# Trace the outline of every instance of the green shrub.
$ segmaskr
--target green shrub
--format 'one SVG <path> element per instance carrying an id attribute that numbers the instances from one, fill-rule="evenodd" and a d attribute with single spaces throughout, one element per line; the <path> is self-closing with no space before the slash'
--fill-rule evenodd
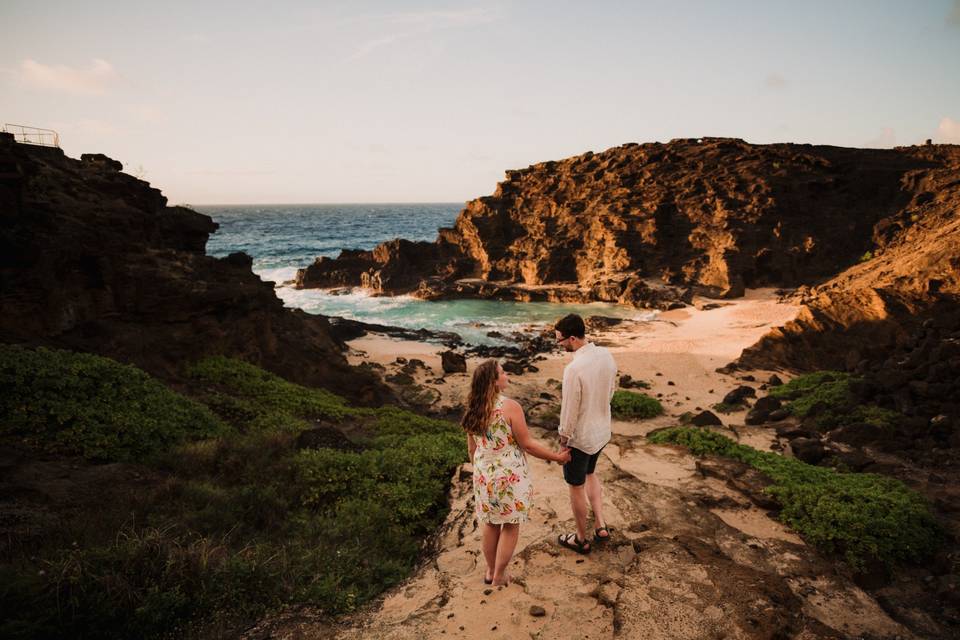
<path id="1" fill-rule="evenodd" d="M 739 444 L 715 432 L 698 428 L 677 427 L 654 432 L 649 436 L 650 442 L 680 444 L 696 455 L 715 454 L 739 460 L 752 466 L 771 478 L 773 484 L 766 490 L 783 506 L 779 518 L 793 528 L 808 542 L 825 553 L 839 553 L 853 568 L 862 568 L 867 560 L 879 560 L 889 565 L 904 561 L 919 561 L 933 553 L 942 540 L 942 530 L 934 518 L 926 501 L 898 480 L 873 474 L 841 473 Z"/>
<path id="2" fill-rule="evenodd" d="M 724 414 L 728 414 L 736 412 L 745 410 L 746 406 L 739 404 L 735 404 L 720 402 L 714 404 L 711 408 L 717 412 Z"/>
<path id="3" fill-rule="evenodd" d="M 872 251 L 867 250 L 859 259 L 858 262 L 863 263 L 868 261 L 872 259 L 873 255 Z"/>
<path id="4" fill-rule="evenodd" d="M 297 385 L 247 362 L 223 356 L 212 356 L 204 359 L 187 367 L 187 376 L 210 387 L 203 399 L 228 420 L 245 421 L 247 429 L 299 429 L 307 425 L 304 419 L 339 419 L 352 413 L 343 398 L 324 390 Z"/>
<path id="5" fill-rule="evenodd" d="M 92 354 L 42 348 L 30 349 L 13 345 L 0 345 L 0 434 L 19 436 L 36 445 L 56 451 L 81 454 L 90 459 L 124 461 L 138 460 L 184 441 L 224 434 L 229 428 L 204 406 L 169 389 L 140 369 Z"/>
<path id="6" fill-rule="evenodd" d="M 422 550 L 422 544 L 447 514 L 446 493 L 453 469 L 467 458 L 465 438 L 458 426 L 392 407 L 354 408 L 330 392 L 298 386 L 242 361 L 219 357 L 203 360 L 187 369 L 197 395 L 210 409 L 164 390 L 165 402 L 187 402 L 220 427 L 203 440 L 185 440 L 148 458 L 152 476 L 164 478 L 152 487 L 140 487 L 117 512 L 132 516 L 118 536 L 116 521 L 105 523 L 78 548 L 64 549 L 62 540 L 71 540 L 71 527 L 96 528 L 96 513 L 67 523 L 56 544 L 30 550 L 30 555 L 0 566 L 0 608 L 17 613 L 0 622 L 0 637 L 233 637 L 260 615 L 283 604 L 309 603 L 332 615 L 352 610 L 408 576 Z M 297 433 L 317 419 L 336 424 L 355 450 L 298 450 Z M 112 397 L 102 405 L 103 420 L 112 425 L 128 406 Z M 18 370 L 21 378 L 35 380 L 41 363 L 32 360 Z M 138 381 L 136 370 L 124 368 L 122 379 Z M 169 406 L 150 405 L 155 415 L 167 415 Z M 214 417 L 214 412 L 235 428 L 231 429 Z"/>
<path id="7" fill-rule="evenodd" d="M 611 401 L 611 408 L 613 416 L 619 419 L 643 419 L 655 417 L 662 414 L 664 410 L 660 402 L 656 399 L 644 394 L 623 390 L 616 390 Z"/>
<path id="8" fill-rule="evenodd" d="M 792 414 L 802 418 L 815 413 L 816 422 L 823 427 L 831 427 L 858 422 L 865 422 L 887 430 L 892 430 L 902 417 L 899 413 L 873 405 L 865 405 L 857 404 L 857 399 L 851 392 L 850 386 L 860 379 L 848 373 L 833 371 L 819 371 L 800 376 L 783 385 L 770 390 L 769 395 L 788 401 L 784 407 Z"/>

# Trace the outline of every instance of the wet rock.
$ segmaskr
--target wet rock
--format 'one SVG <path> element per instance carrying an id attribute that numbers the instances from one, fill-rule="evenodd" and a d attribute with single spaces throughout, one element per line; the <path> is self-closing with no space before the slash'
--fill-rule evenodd
<path id="1" fill-rule="evenodd" d="M 467 369 L 466 364 L 466 358 L 462 355 L 453 351 L 445 351 L 440 354 L 441 358 L 441 365 L 445 374 L 454 373 L 465 373 Z"/>
<path id="2" fill-rule="evenodd" d="M 532 605 L 529 610 L 529 614 L 534 617 L 542 617 L 546 615 L 546 611 L 543 606 L 537 605 Z"/>
<path id="3" fill-rule="evenodd" d="M 770 387 L 781 386 L 784 384 L 782 380 L 778 375 L 772 374 L 768 380 L 767 383 Z"/>
<path id="4" fill-rule="evenodd" d="M 619 386 L 626 389 L 637 388 L 650 389 L 650 384 L 642 380 L 635 380 L 628 374 L 620 375 Z"/>
<path id="5" fill-rule="evenodd" d="M 770 413 L 766 419 L 771 422 L 775 422 L 783 420 L 790 416 L 790 412 L 786 409 L 781 408 L 770 412 Z"/>

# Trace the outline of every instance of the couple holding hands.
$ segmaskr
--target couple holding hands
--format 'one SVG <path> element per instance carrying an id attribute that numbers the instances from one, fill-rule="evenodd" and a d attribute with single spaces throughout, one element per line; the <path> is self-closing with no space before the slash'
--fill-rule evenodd
<path id="1" fill-rule="evenodd" d="M 610 532 L 603 518 L 601 483 L 594 470 L 601 451 L 611 437 L 611 399 L 616 387 L 617 367 L 609 351 L 586 340 L 584 320 L 573 313 L 558 321 L 554 327 L 557 343 L 575 356 L 564 369 L 559 429 L 561 450 L 556 452 L 536 442 L 529 433 L 521 405 L 502 394 L 508 383 L 506 374 L 496 360 L 486 361 L 475 370 L 466 409 L 461 424 L 468 435 L 468 447 L 472 464 L 476 516 L 483 527 L 482 544 L 486 564 L 485 583 L 506 586 L 510 580 L 507 569 L 518 541 L 520 525 L 529 518 L 531 483 L 525 453 L 563 465 L 564 478 L 568 486 L 577 531 L 559 535 L 557 543 L 581 554 L 590 553 L 593 544 L 609 540 Z M 588 507 L 593 509 L 595 527 L 592 536 L 587 534 Z"/>

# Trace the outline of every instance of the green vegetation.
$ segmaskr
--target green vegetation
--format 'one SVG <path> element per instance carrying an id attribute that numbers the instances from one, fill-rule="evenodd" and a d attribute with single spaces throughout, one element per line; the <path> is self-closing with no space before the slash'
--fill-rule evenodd
<path id="1" fill-rule="evenodd" d="M 218 425 L 215 437 L 152 448 L 146 471 L 161 479 L 147 487 L 135 486 L 124 500 L 100 513 L 81 513 L 32 549 L 0 563 L 0 606 L 7 614 L 0 624 L 0 636 L 10 638 L 139 637 L 231 637 L 257 617 L 284 604 L 308 603 L 331 615 L 349 611 L 403 579 L 413 567 L 425 541 L 446 515 L 446 487 L 454 467 L 466 459 L 465 439 L 457 426 L 394 408 L 355 408 L 329 392 L 297 386 L 247 363 L 225 358 L 209 358 L 187 369 L 195 385 L 196 401 L 168 392 L 167 402 L 193 407 L 211 424 Z M 52 366 L 48 360 L 67 357 L 40 349 L 30 356 L 33 368 L 45 370 Z M 108 430 L 114 412 L 123 414 L 126 405 L 107 396 L 101 407 Z M 318 432 L 327 448 L 301 449 L 297 438 Z M 125 367 L 124 376 L 146 386 L 160 384 L 132 367 Z M 107 365 L 83 377 L 116 379 Z M 53 386 L 35 398 L 49 404 Z M 159 415 L 168 410 L 162 402 L 154 408 Z"/>
<path id="2" fill-rule="evenodd" d="M 711 408 L 718 413 L 727 414 L 745 410 L 746 409 L 745 405 L 739 404 L 733 404 L 721 402 L 714 404 Z"/>
<path id="3" fill-rule="evenodd" d="M 862 568 L 867 561 L 877 559 L 889 565 L 903 561 L 917 561 L 929 556 L 942 540 L 942 531 L 924 499 L 898 480 L 873 474 L 841 473 L 739 444 L 715 432 L 699 428 L 676 427 L 652 433 L 649 437 L 651 442 L 662 444 L 670 443 L 685 446 L 695 455 L 715 454 L 739 460 L 761 471 L 774 481 L 767 491 L 783 506 L 779 518 L 798 532 L 809 543 L 826 553 L 839 553 L 853 568 Z"/>
<path id="4" fill-rule="evenodd" d="M 859 259 L 857 262 L 862 263 L 866 262 L 870 260 L 874 257 L 872 251 L 867 250 Z"/>
<path id="5" fill-rule="evenodd" d="M 41 348 L 34 350 L 12 345 L 0 345 L 0 435 L 15 436 L 51 451 L 82 455 L 90 459 L 106 461 L 128 461 L 139 460 L 183 441 L 225 434 L 229 428 L 206 407 L 174 392 L 138 368 L 95 355 Z"/>
<path id="6" fill-rule="evenodd" d="M 901 417 L 899 413 L 872 405 L 859 405 L 851 392 L 851 384 L 859 382 L 858 378 L 847 373 L 834 371 L 819 371 L 798 377 L 781 386 L 771 389 L 769 395 L 788 401 L 785 408 L 791 413 L 799 417 L 813 416 L 821 427 L 830 427 L 858 422 L 865 422 L 883 429 L 892 430 Z"/>
<path id="7" fill-rule="evenodd" d="M 642 419 L 651 418 L 662 414 L 664 410 L 660 402 L 656 399 L 645 394 L 622 390 L 616 390 L 613 395 L 611 402 L 611 408 L 613 416 L 619 419 Z"/>

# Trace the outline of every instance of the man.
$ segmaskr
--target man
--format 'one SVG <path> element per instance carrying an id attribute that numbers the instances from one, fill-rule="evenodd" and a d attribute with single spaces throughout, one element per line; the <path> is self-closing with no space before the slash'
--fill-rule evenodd
<path id="1" fill-rule="evenodd" d="M 601 482 L 594 472 L 597 461 L 603 448 L 611 438 L 611 415 L 610 402 L 616 387 L 617 367 L 609 351 L 586 340 L 584 320 L 576 314 L 570 314 L 557 322 L 555 326 L 556 340 L 567 352 L 574 352 L 573 360 L 564 368 L 559 432 L 561 444 L 570 449 L 571 459 L 563 468 L 564 477 L 569 489 L 572 509 L 576 523 L 576 532 L 560 535 L 558 540 L 560 544 L 582 554 L 590 553 L 591 541 L 600 542 L 608 540 L 610 535 L 603 516 Z M 588 502 L 594 513 L 595 527 L 593 536 L 587 538 L 587 514 Z"/>

